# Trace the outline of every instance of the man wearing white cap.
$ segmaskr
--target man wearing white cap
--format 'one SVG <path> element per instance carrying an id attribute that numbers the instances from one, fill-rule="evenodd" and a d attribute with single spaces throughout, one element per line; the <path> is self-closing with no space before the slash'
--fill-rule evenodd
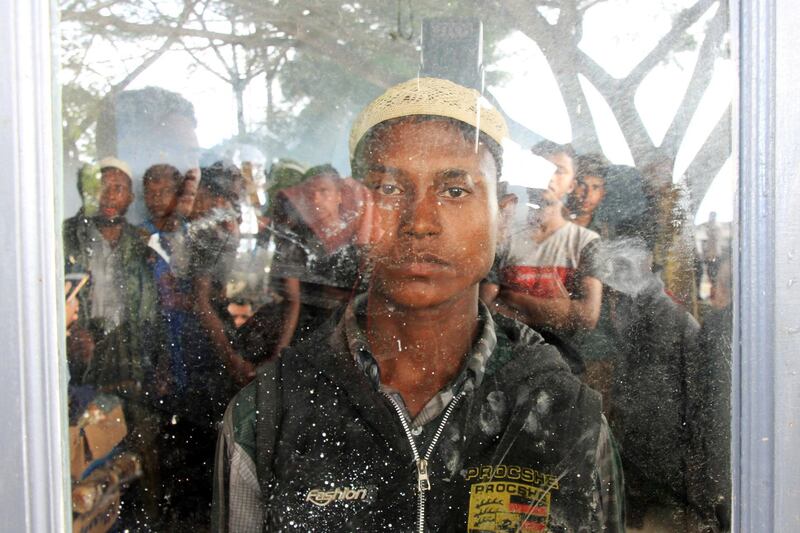
<path id="1" fill-rule="evenodd" d="M 510 319 L 492 315 L 478 299 L 479 284 L 492 266 L 497 236 L 498 214 L 497 183 L 502 165 L 501 143 L 508 135 L 503 117 L 476 92 L 441 79 L 419 78 L 391 88 L 363 111 L 352 128 L 350 143 L 353 173 L 371 191 L 373 226 L 362 272 L 367 287 L 312 338 L 284 351 L 281 357 L 264 365 L 258 377 L 235 398 L 227 411 L 218 446 L 213 530 L 239 532 L 292 529 L 306 531 L 616 531 L 621 529 L 620 473 L 598 395 L 575 379 L 557 352 L 544 344 L 536 332 Z"/>
<path id="2" fill-rule="evenodd" d="M 90 216 L 82 210 L 75 216 L 65 221 L 63 226 L 64 252 L 67 272 L 90 273 L 90 284 L 80 294 L 80 317 L 73 328 L 90 334 L 95 348 L 78 358 L 70 356 L 70 384 L 75 385 L 91 385 L 124 398 L 127 422 L 140 442 L 133 442 L 144 456 L 146 494 L 153 494 L 155 489 L 154 458 L 147 456 L 152 448 L 157 420 L 152 411 L 150 403 L 156 388 L 155 368 L 161 358 L 164 336 L 158 314 L 156 289 L 148 261 L 153 252 L 143 244 L 136 228 L 127 222 L 125 215 L 133 199 L 130 166 L 113 156 L 98 161 L 100 187 L 96 213 Z M 144 506 L 151 515 L 155 515 L 155 500 L 151 497 L 145 499 Z"/>
<path id="3" fill-rule="evenodd" d="M 127 223 L 125 215 L 133 199 L 131 173 L 129 166 L 125 162 L 113 157 L 107 157 L 98 162 L 100 186 L 97 211 L 91 216 L 85 216 L 82 212 L 64 222 L 65 254 L 70 268 L 81 267 L 92 274 L 88 303 L 84 312 L 86 319 L 95 319 L 103 322 L 103 329 L 108 332 L 120 324 L 125 316 L 125 284 L 118 283 L 116 278 L 131 267 L 125 261 L 144 261 L 146 248 L 139 245 L 139 237 L 134 227 Z"/>

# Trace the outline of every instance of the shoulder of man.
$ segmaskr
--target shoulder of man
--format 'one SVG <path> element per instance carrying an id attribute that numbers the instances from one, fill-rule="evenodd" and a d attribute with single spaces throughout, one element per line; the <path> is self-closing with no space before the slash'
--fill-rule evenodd
<path id="1" fill-rule="evenodd" d="M 308 357 L 320 357 L 319 348 L 328 342 L 337 317 L 337 312 L 307 340 L 283 351 L 281 355 L 261 364 L 254 380 L 238 392 L 230 403 L 225 416 L 230 422 L 233 441 L 240 446 L 255 463 L 265 455 L 269 455 L 275 444 L 283 406 L 284 376 L 295 377 L 302 376 L 311 377 L 315 373 L 303 372 Z"/>
<path id="2" fill-rule="evenodd" d="M 138 226 L 133 226 L 136 232 L 143 244 L 147 245 L 149 241 L 151 236 L 158 231 L 152 231 L 152 228 L 147 225 L 143 224 Z"/>
<path id="3" fill-rule="evenodd" d="M 120 240 L 120 244 L 124 249 L 123 253 L 128 261 L 134 261 L 138 259 L 149 265 L 153 263 L 157 258 L 157 253 L 147 245 L 147 242 L 143 240 L 143 235 L 140 228 L 125 221 L 123 224 L 122 236 Z"/>
<path id="4" fill-rule="evenodd" d="M 586 385 L 572 372 L 568 363 L 555 347 L 546 343 L 541 335 L 529 327 L 505 316 L 493 316 L 496 324 L 497 343 L 495 351 L 487 364 L 486 374 L 503 389 L 513 390 L 546 391 L 553 401 L 552 407 L 553 413 L 563 413 L 560 424 L 562 431 L 576 439 L 588 429 L 596 436 L 601 418 L 602 407 L 600 394 Z"/>
<path id="5" fill-rule="evenodd" d="M 257 401 L 258 376 L 237 393 L 231 401 L 225 416 L 230 422 L 234 442 L 240 446 L 255 463 L 256 457 L 256 422 L 259 409 Z M 266 364 L 274 364 L 270 362 Z"/>
<path id="6" fill-rule="evenodd" d="M 569 221 L 569 229 L 571 236 L 577 243 L 579 249 L 582 249 L 589 244 L 600 240 L 600 235 L 591 229 L 579 225 Z"/>
<path id="7" fill-rule="evenodd" d="M 546 343 L 542 335 L 525 324 L 498 313 L 492 315 L 495 325 L 495 333 L 497 340 L 495 350 L 487 365 L 486 374 L 492 375 L 498 372 L 509 372 L 508 366 L 535 365 L 537 374 L 548 372 L 564 372 L 571 373 L 569 366 L 564 360 L 556 348 Z"/>
<path id="8" fill-rule="evenodd" d="M 538 428 L 548 434 L 551 445 L 564 453 L 562 459 L 575 465 L 588 475 L 595 466 L 595 452 L 599 442 L 602 422 L 602 402 L 600 394 L 583 383 L 572 372 L 568 364 L 556 348 L 546 343 L 542 337 L 532 329 L 509 318 L 500 316 L 495 318 L 497 341 L 495 351 L 487 364 L 486 377 L 481 387 L 486 398 L 497 391 L 514 400 L 514 416 L 506 423 L 511 434 L 526 435 L 531 434 L 530 417 L 532 412 Z M 523 439 L 528 445 L 535 446 L 536 439 Z"/>
<path id="9" fill-rule="evenodd" d="M 62 224 L 62 235 L 64 242 L 65 249 L 81 247 L 82 241 L 87 238 L 85 235 L 88 225 L 88 219 L 82 215 L 82 211 L 77 214 L 64 220 Z"/>
<path id="10" fill-rule="evenodd" d="M 142 243 L 143 234 L 141 228 L 136 226 L 126 220 L 122 222 L 122 238 L 126 240 L 130 240 L 131 245 L 143 248 L 146 247 L 146 243 Z"/>

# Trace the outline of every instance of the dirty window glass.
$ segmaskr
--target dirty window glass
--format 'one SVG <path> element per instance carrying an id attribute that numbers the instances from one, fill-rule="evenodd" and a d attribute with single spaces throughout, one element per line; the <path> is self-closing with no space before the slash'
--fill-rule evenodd
<path id="1" fill-rule="evenodd" d="M 60 0 L 60 41 L 64 195 L 63 247 L 65 260 L 73 529 L 77 531 L 443 530 L 492 531 L 726 531 L 730 526 L 731 247 L 736 165 L 730 138 L 737 70 L 732 60 L 727 0 L 580 0 L 519 2 L 200 0 Z"/>

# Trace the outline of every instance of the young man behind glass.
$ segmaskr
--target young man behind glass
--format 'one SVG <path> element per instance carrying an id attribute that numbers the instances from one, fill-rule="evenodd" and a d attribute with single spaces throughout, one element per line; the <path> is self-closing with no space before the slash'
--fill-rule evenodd
<path id="1" fill-rule="evenodd" d="M 395 86 L 367 107 L 353 126 L 350 145 L 354 174 L 371 192 L 372 231 L 363 269 L 366 289 L 309 341 L 285 350 L 280 358 L 265 365 L 254 383 L 242 390 L 227 410 L 219 442 L 215 483 L 214 530 L 235 532 L 293 529 L 308 531 L 441 531 L 546 530 L 622 530 L 621 473 L 597 394 L 579 383 L 555 350 L 545 345 L 534 331 L 503 316 L 492 316 L 478 298 L 479 284 L 491 267 L 495 251 L 498 217 L 497 183 L 507 129 L 501 115 L 475 92 L 441 79 L 420 78 Z"/>

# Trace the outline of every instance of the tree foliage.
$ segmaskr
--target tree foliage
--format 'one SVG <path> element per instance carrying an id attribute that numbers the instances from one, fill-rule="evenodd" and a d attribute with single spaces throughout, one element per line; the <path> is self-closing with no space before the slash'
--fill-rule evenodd
<path id="1" fill-rule="evenodd" d="M 728 13 L 726 0 L 698 0 L 674 12 L 671 27 L 623 78 L 614 77 L 580 46 L 587 14 L 598 5 L 615 0 L 456 0 L 445 2 L 430 0 L 365 1 L 346 3 L 326 1 L 180 0 L 168 2 L 132 0 L 64 0 L 61 5 L 65 149 L 68 160 L 91 148 L 92 127 L 101 100 L 121 91 L 168 50 L 186 52 L 190 62 L 230 84 L 238 105 L 238 137 L 260 143 L 273 155 L 307 156 L 331 153 L 340 145 L 353 111 L 391 84 L 416 75 L 419 69 L 420 21 L 428 17 L 475 17 L 483 20 L 486 57 L 492 62 L 495 47 L 513 32 L 522 32 L 537 44 L 547 60 L 560 89 L 570 121 L 575 146 L 584 151 L 599 151 L 600 141 L 581 78 L 597 90 L 609 106 L 638 167 L 653 179 L 670 180 L 671 167 L 709 84 L 718 58 L 727 56 Z M 647 75 L 680 51 L 693 50 L 697 56 L 691 79 L 663 140 L 656 144 L 649 136 L 634 100 Z M 691 197 L 698 203 L 730 152 L 730 109 L 696 156 L 688 172 Z M 99 71 L 91 60 L 91 49 L 99 47 L 118 52 L 119 68 Z M 257 80 L 267 86 L 267 102 L 256 111 L 244 103 L 245 89 Z M 702 39 L 694 39 L 689 29 L 703 22 Z M 245 111 L 260 119 L 245 121 Z M 125 58 L 127 50 L 139 51 Z M 281 98 L 274 96 L 278 86 Z"/>

